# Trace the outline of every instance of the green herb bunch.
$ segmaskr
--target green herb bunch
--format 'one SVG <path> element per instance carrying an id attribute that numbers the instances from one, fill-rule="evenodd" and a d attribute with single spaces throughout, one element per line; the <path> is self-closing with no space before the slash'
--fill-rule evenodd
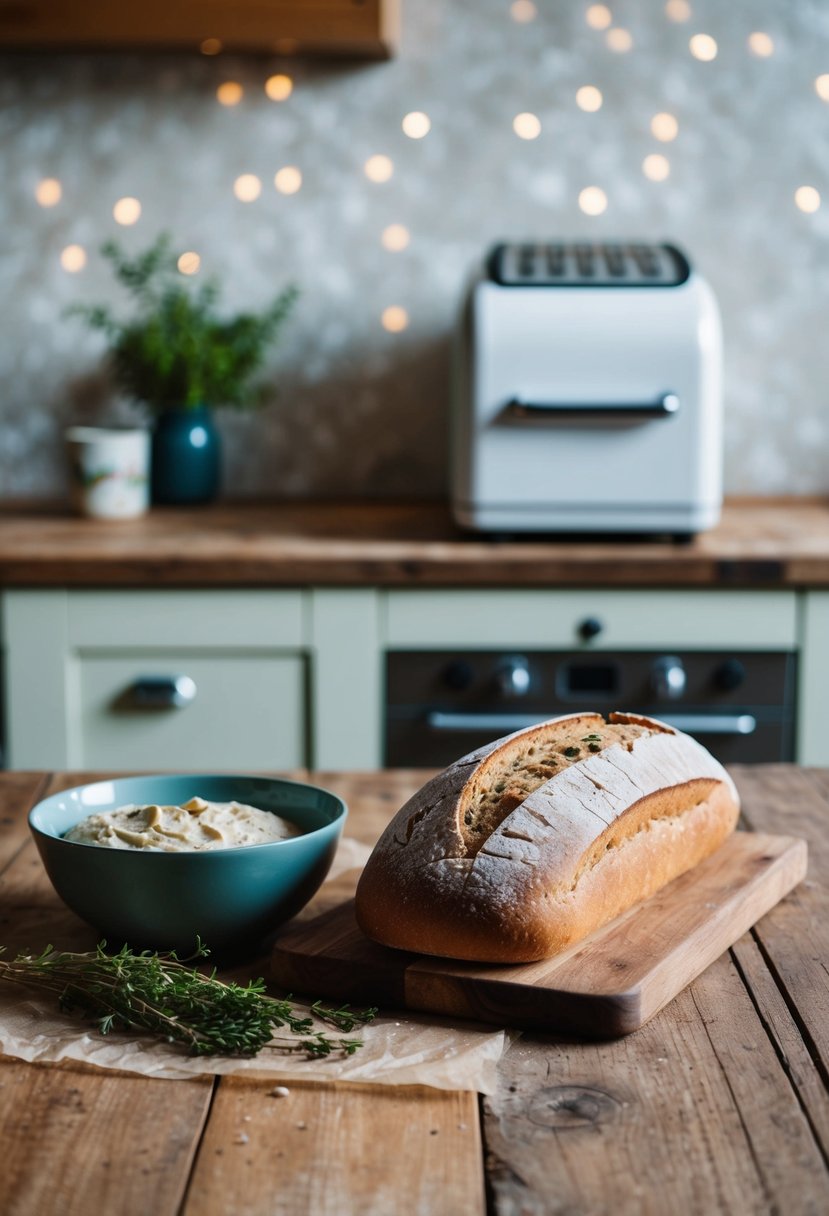
<path id="1" fill-rule="evenodd" d="M 103 1035 L 115 1030 L 137 1032 L 186 1046 L 191 1056 L 254 1056 L 267 1046 L 283 1052 L 319 1057 L 335 1052 L 350 1055 L 361 1046 L 360 1040 L 332 1036 L 313 1028 L 315 1018 L 346 1034 L 374 1017 L 377 1010 L 353 1011 L 344 1006 L 334 1010 L 315 1002 L 309 1016 L 297 1016 L 289 999 L 281 1000 L 267 996 L 262 978 L 243 986 L 218 980 L 215 971 L 207 975 L 179 960 L 175 953 L 133 952 L 127 946 L 109 955 L 102 941 L 93 952 L 78 953 L 55 951 L 50 945 L 40 955 L 20 954 L 12 961 L 0 960 L 0 979 L 57 995 L 60 1010 L 79 1013 L 95 1023 Z M 209 952 L 199 941 L 193 959 L 206 957 Z M 296 1038 L 275 1035 L 276 1029 L 285 1027 Z"/>
<path id="2" fill-rule="evenodd" d="M 178 269 L 169 234 L 162 234 L 148 250 L 130 260 L 116 242 L 107 242 L 100 250 L 113 266 L 116 278 L 132 297 L 137 310 L 131 320 L 120 320 L 108 306 L 72 305 L 68 313 L 83 317 L 91 328 L 103 332 L 108 340 L 115 381 L 125 394 L 157 413 L 174 408 L 193 408 L 204 405 L 245 407 L 260 403 L 263 397 L 250 384 L 293 306 L 298 293 L 294 287 L 285 288 L 261 313 L 243 312 L 224 318 L 218 312 L 220 287 L 214 278 L 200 284 L 184 277 Z"/>

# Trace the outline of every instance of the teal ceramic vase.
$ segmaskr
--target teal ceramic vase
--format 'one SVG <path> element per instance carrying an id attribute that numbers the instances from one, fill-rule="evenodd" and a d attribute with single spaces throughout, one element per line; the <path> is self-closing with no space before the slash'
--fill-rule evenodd
<path id="1" fill-rule="evenodd" d="M 151 468 L 152 502 L 160 504 L 197 504 L 210 502 L 218 496 L 220 485 L 220 437 L 210 408 L 206 406 L 166 410 L 158 416 L 152 436 L 152 464 Z"/>

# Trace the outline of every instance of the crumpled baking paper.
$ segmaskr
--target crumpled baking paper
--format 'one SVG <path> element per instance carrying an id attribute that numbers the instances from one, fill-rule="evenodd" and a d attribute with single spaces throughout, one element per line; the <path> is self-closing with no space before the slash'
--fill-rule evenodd
<path id="1" fill-rule="evenodd" d="M 255 1057 L 188 1057 L 183 1047 L 117 1032 L 103 1036 L 74 1015 L 60 1014 L 53 999 L 10 984 L 0 986 L 0 1052 L 30 1062 L 78 1061 L 97 1067 L 129 1071 L 157 1078 L 180 1079 L 203 1075 L 257 1074 L 277 1082 L 289 1080 L 346 1081 L 404 1085 L 419 1084 L 442 1089 L 495 1093 L 496 1067 L 508 1044 L 507 1033 L 420 1015 L 383 1016 L 345 1036 L 362 1040 L 363 1045 L 351 1056 L 334 1056 L 308 1060 L 267 1047 Z M 364 862 L 369 850 L 357 841 L 344 839 L 329 877 L 333 877 Z M 308 1009 L 297 1001 L 294 1006 L 301 1016 Z M 286 1032 L 288 1040 L 296 1042 L 296 1037 Z"/>

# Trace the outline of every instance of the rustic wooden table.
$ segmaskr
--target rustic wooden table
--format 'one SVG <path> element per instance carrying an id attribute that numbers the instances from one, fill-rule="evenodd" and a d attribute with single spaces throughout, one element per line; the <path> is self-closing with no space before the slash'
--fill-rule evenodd
<path id="1" fill-rule="evenodd" d="M 526 1033 L 501 1062 L 499 1091 L 492 1098 L 429 1089 L 291 1082 L 289 1098 L 276 1103 L 261 1080 L 231 1078 L 166 1081 L 78 1066 L 38 1066 L 5 1057 L 0 1068 L 0 1211 L 11 1216 L 69 1216 L 99 1212 L 121 1216 L 264 1214 L 327 1216 L 421 1214 L 444 1216 L 570 1214 L 826 1213 L 829 1204 L 829 771 L 767 766 L 735 769 L 749 828 L 804 836 L 810 847 L 810 878 L 646 1027 L 621 1041 L 586 1044 Z M 94 943 L 94 935 L 59 907 L 26 830 L 25 813 L 37 797 L 88 778 L 89 774 L 0 774 L 0 939 L 10 947 L 41 944 L 14 940 L 22 908 L 27 929 L 62 924 L 70 947 Z M 365 775 L 321 774 L 318 780 L 346 796 L 351 808 L 348 832 L 371 844 L 395 808 L 421 782 L 423 774 L 395 772 Z"/>

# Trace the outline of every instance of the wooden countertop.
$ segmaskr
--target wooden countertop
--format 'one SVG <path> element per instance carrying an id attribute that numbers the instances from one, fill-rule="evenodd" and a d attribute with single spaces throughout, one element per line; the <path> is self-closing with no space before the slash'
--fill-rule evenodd
<path id="1" fill-rule="evenodd" d="M 0 586 L 244 586 L 331 585 L 526 587 L 590 586 L 829 586 L 829 499 L 737 499 L 727 502 L 720 526 L 688 543 L 644 540 L 554 539 L 487 539 L 464 534 L 452 524 L 445 504 L 296 502 L 264 505 L 222 505 L 196 509 L 156 509 L 140 520 L 115 522 L 80 519 L 50 508 L 0 509 Z"/>
<path id="2" fill-rule="evenodd" d="M 771 1214 L 798 1216 L 829 1210 L 829 984 L 829 772 L 779 765 L 735 768 L 748 828 L 804 836 L 810 848 L 810 877 L 646 1026 L 618 1042 L 578 1043 L 526 1032 L 511 1045 L 500 1066 L 497 1092 L 481 1104 L 473 1093 L 313 1081 L 290 1084 L 290 1096 L 278 1103 L 268 1096 L 274 1082 L 246 1076 L 169 1081 L 72 1064 L 34 1065 L 4 1056 L 0 1062 L 1 1211 L 21 1216 L 146 1216 L 224 1216 L 232 1212 L 294 1216 L 409 1216 L 509 1216 L 517 1212 Z M 79 776 L 2 773 L 1 778 L 0 892 L 4 943 L 15 949 L 15 916 L 22 915 L 28 930 L 60 920 L 64 948 L 90 948 L 95 936 L 58 903 L 26 830 L 25 812 L 44 793 L 75 784 Z M 319 774 L 350 803 L 349 832 L 371 844 L 395 809 L 422 782 L 423 773 Z"/>

